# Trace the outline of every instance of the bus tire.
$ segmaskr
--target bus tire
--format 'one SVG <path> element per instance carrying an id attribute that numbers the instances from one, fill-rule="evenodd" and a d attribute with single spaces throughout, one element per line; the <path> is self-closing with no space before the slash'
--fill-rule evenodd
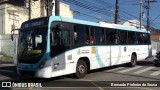
<path id="1" fill-rule="evenodd" d="M 160 65 L 158 63 L 154 62 L 153 61 L 154 66 L 159 67 L 160 67 Z"/>
<path id="2" fill-rule="evenodd" d="M 85 61 L 81 60 L 79 60 L 77 64 L 76 69 L 75 77 L 78 78 L 82 78 L 86 76 L 87 72 L 87 65 Z"/>
<path id="3" fill-rule="evenodd" d="M 133 54 L 132 53 L 130 65 L 132 67 L 136 66 L 137 60 L 136 56 Z"/>

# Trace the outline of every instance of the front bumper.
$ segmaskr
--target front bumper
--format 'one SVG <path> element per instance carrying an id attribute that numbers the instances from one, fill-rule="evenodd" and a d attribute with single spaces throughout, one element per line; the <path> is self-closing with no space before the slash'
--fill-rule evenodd
<path id="1" fill-rule="evenodd" d="M 18 75 L 26 77 L 26 76 L 29 77 L 27 76 L 32 77 L 46 78 L 51 78 L 51 67 L 45 67 L 45 68 L 34 70 L 30 70 L 26 69 L 28 70 L 17 68 L 17 73 Z"/>

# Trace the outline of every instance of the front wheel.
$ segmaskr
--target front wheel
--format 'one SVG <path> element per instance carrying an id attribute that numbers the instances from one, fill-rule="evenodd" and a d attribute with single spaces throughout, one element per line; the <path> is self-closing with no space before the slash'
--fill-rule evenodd
<path id="1" fill-rule="evenodd" d="M 158 67 L 160 66 L 156 63 L 154 63 L 154 66 Z"/>
<path id="2" fill-rule="evenodd" d="M 87 66 L 86 62 L 85 62 L 81 60 L 79 61 L 78 62 L 76 68 L 76 73 L 75 74 L 76 78 L 82 78 L 86 76 L 87 72 Z"/>
<path id="3" fill-rule="evenodd" d="M 159 67 L 160 67 L 160 62 L 159 64 L 156 60 L 153 62 L 154 66 Z"/>

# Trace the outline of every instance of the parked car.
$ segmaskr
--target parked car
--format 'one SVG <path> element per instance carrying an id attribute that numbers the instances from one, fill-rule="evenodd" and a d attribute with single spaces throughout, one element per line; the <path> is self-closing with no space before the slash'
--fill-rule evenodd
<path id="1" fill-rule="evenodd" d="M 154 59 L 153 64 L 158 67 L 159 65 L 160 67 L 160 52 L 156 53 L 156 56 L 154 56 Z"/>

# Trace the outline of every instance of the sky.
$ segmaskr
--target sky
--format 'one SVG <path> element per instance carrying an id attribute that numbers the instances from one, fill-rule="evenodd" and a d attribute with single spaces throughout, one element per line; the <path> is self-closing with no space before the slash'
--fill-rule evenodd
<path id="1" fill-rule="evenodd" d="M 107 22 L 113 22 L 114 20 L 115 14 L 114 16 L 115 10 L 115 4 L 116 0 L 62 0 L 60 1 L 66 3 L 70 5 L 71 10 L 75 12 L 74 14 L 74 18 L 79 19 L 96 22 L 104 21 Z M 128 20 L 135 20 L 135 19 L 139 21 L 140 11 L 140 0 L 119 0 L 119 17 L 118 21 L 123 22 L 127 21 Z M 150 5 L 150 26 L 156 28 L 156 29 L 160 29 L 160 0 L 156 0 L 156 2 L 151 2 Z M 143 5 L 142 12 L 144 13 L 143 16 L 144 16 L 142 20 L 142 24 L 145 25 L 146 25 L 147 21 L 147 9 L 144 7 L 147 5 L 146 0 L 142 0 Z"/>

